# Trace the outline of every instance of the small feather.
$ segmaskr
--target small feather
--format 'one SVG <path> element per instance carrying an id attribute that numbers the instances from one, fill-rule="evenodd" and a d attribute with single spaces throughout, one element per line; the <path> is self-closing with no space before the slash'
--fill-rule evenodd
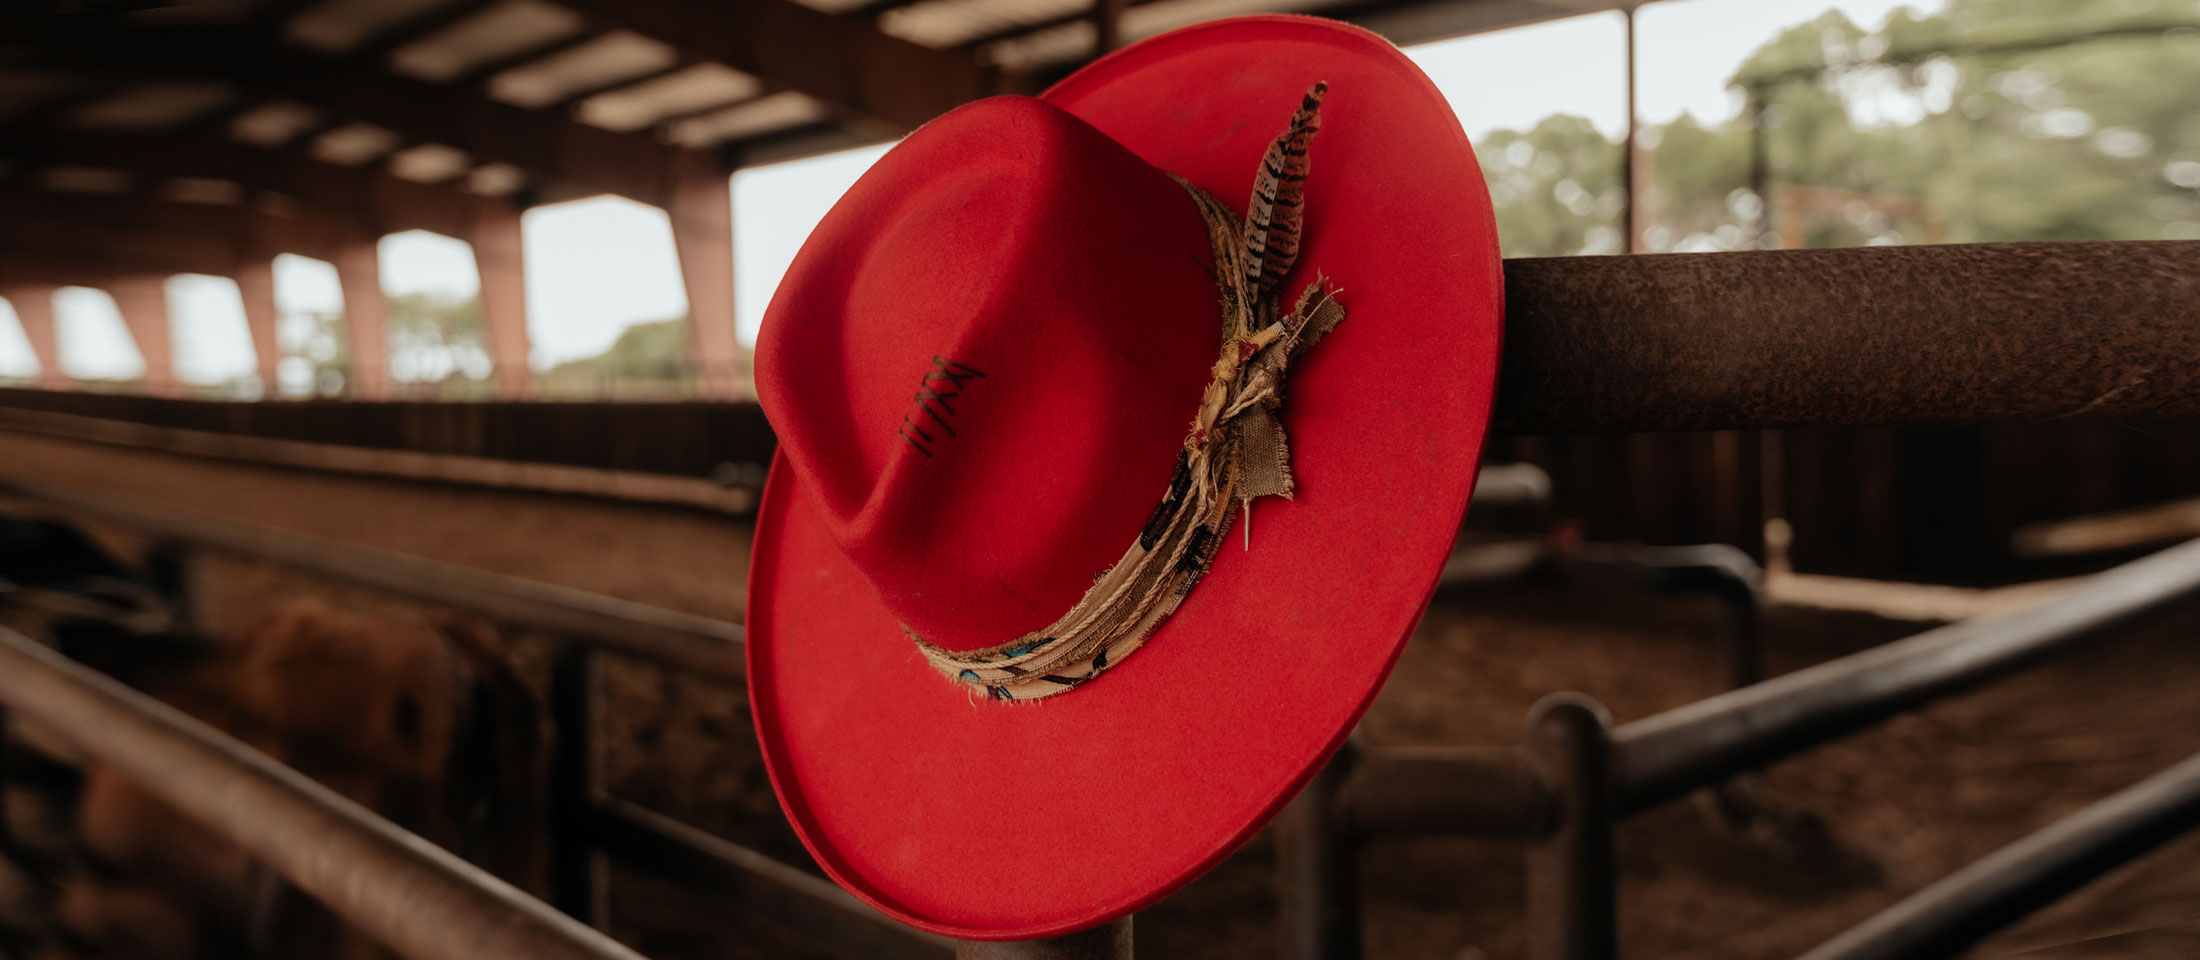
<path id="1" fill-rule="evenodd" d="M 1327 83 L 1318 81 L 1310 88 L 1286 130 L 1272 142 L 1263 158 L 1248 209 L 1241 265 L 1246 288 L 1262 296 L 1276 288 L 1295 261 L 1298 253 L 1303 219 L 1304 187 L 1309 168 L 1309 147 L 1320 127 L 1319 108 Z"/>

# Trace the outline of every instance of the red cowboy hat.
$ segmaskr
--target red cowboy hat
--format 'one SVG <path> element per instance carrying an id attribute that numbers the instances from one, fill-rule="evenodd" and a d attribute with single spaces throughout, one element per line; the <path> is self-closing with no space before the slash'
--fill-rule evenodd
<path id="1" fill-rule="evenodd" d="M 912 134 L 852 187 L 806 242 L 770 305 L 757 346 L 758 393 L 782 441 L 759 516 L 748 593 L 748 677 L 763 754 L 788 818 L 824 870 L 868 904 L 919 928 L 965 939 L 1035 939 L 1097 925 L 1150 904 L 1212 866 L 1255 832 L 1336 749 L 1379 688 L 1431 593 L 1471 492 L 1494 386 L 1502 309 L 1497 239 L 1482 176 L 1454 114 L 1434 85 L 1391 44 L 1354 26 L 1273 15 L 1203 24 L 1139 43 L 1090 65 L 1037 98 L 995 98 L 961 107 Z"/>

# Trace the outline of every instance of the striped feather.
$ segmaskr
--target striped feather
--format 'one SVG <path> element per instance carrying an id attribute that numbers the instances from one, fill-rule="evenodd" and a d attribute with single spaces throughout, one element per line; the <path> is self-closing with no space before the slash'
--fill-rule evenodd
<path id="1" fill-rule="evenodd" d="M 1303 218 L 1304 186 L 1309 167 L 1309 147 L 1319 128 L 1319 108 L 1327 83 L 1318 81 L 1309 89 L 1286 130 L 1273 141 L 1264 156 L 1248 206 L 1241 265 L 1246 288 L 1261 296 L 1277 288 L 1297 257 Z"/>

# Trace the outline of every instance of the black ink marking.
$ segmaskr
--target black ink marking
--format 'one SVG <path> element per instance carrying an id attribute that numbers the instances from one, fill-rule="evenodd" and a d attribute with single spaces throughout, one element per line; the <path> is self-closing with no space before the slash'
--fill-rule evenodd
<path id="1" fill-rule="evenodd" d="M 938 356 L 933 356 L 930 369 L 920 379 L 920 389 L 913 395 L 912 402 L 914 409 L 903 417 L 896 433 L 927 458 L 934 455 L 930 446 L 938 442 L 919 425 L 917 417 L 920 412 L 949 438 L 959 435 L 946 418 L 957 415 L 957 410 L 947 401 L 962 397 L 962 386 L 969 381 L 986 378 L 986 374 L 972 367 Z"/>
<path id="2" fill-rule="evenodd" d="M 903 427 L 897 427 L 897 434 L 919 452 L 928 458 L 932 456 L 932 452 L 916 439 L 909 435 L 908 430 L 913 428 L 913 424 L 909 424 L 905 416 Z"/>

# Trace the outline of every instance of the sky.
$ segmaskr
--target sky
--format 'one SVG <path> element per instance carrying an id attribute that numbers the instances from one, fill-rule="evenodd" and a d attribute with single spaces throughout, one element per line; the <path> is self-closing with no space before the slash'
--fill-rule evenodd
<path id="1" fill-rule="evenodd" d="M 522 219 L 532 365 L 538 369 L 602 352 L 631 324 L 680 316 L 687 310 L 668 221 L 662 210 L 612 196 L 532 208 Z M 1618 13 L 1603 13 L 1412 47 L 1407 51 L 1450 100 L 1472 139 L 1500 129 L 1526 129 L 1553 112 L 1585 116 L 1609 136 L 1620 137 L 1626 126 L 1624 22 Z M 1661 0 L 1637 11 L 1638 109 L 1643 123 L 1665 123 L 1687 113 L 1708 124 L 1734 117 L 1741 104 L 1724 83 L 1750 53 L 1780 30 L 1837 9 L 1869 29 L 1905 5 L 1924 15 L 1941 9 L 1947 0 Z M 744 340 L 752 342 L 773 290 L 809 231 L 863 172 L 890 148 L 883 145 L 736 172 L 732 178 L 737 322 Z M 236 286 L 226 278 L 184 275 L 167 283 L 179 379 L 194 384 L 219 383 L 251 372 L 256 366 Z M 61 368 L 82 378 L 127 378 L 143 368 L 110 298 L 95 289 L 65 288 L 54 299 Z M 382 285 L 391 296 L 419 292 L 460 299 L 478 293 L 479 279 L 466 243 L 416 230 L 387 237 L 380 244 Z M 342 298 L 331 265 L 286 254 L 276 263 L 276 288 L 286 350 L 302 349 L 310 314 L 341 312 Z M 28 378 L 38 369 L 10 306 L 0 301 L 0 378 Z M 311 367 L 294 358 L 281 372 L 285 392 L 304 391 Z"/>

